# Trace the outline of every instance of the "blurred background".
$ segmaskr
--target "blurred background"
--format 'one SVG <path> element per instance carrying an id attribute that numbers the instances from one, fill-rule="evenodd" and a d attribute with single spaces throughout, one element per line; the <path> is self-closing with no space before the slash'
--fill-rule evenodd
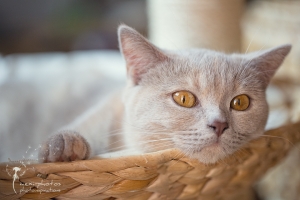
<path id="1" fill-rule="evenodd" d="M 117 49 L 118 47 L 116 32 L 117 27 L 121 22 L 130 24 L 143 33 L 147 32 L 146 2 L 139 0 L 92 0 L 88 1 L 74 0 L 48 1 L 28 0 L 30 1 L 3 0 L 0 4 L 0 52 L 3 54 L 20 53 L 43 52 L 83 50 L 100 49 Z"/>
<path id="2" fill-rule="evenodd" d="M 155 0 L 92 0 L 88 1 L 74 0 L 49 1 L 28 0 L 30 1 L 2 0 L 0 4 L 0 54 L 5 55 L 20 53 L 65 52 L 84 50 L 118 50 L 118 44 L 116 30 L 120 23 L 124 23 L 134 28 L 144 35 L 149 37 L 152 42 L 163 48 L 175 49 L 195 47 L 207 48 L 229 52 L 246 52 L 263 49 L 286 43 L 293 43 L 293 50 L 285 63 L 285 67 L 281 69 L 277 76 L 288 78 L 292 77 L 293 81 L 300 82 L 299 73 L 299 58 L 299 37 L 300 27 L 299 0 L 282 1 L 278 0 L 231 0 L 227 1 L 215 0 L 207 2 L 203 0 L 190 0 L 186 2 L 178 0 L 167 0 L 163 1 Z"/>
<path id="3" fill-rule="evenodd" d="M 123 60 L 118 50 L 117 28 L 120 23 L 124 23 L 134 28 L 151 40 L 155 44 L 160 47 L 170 49 L 197 48 L 207 48 L 222 51 L 227 53 L 238 52 L 244 53 L 269 48 L 288 43 L 293 45 L 293 49 L 274 78 L 267 92 L 270 108 L 270 114 L 267 129 L 274 128 L 300 120 L 300 0 L 292 0 L 189 0 L 91 0 L 87 1 L 77 0 L 44 1 L 36 0 L 20 1 L 16 0 L 0 0 L 0 161 L 7 161 L 8 157 L 13 160 L 32 157 L 41 142 L 50 134 L 70 122 L 113 90 L 120 87 L 124 84 L 126 74 Z M 298 184 L 281 176 L 281 183 L 290 183 L 285 185 L 276 185 L 279 179 L 268 181 L 262 192 L 261 196 L 270 196 L 275 199 L 284 193 L 286 199 L 296 199 L 298 194 L 296 190 L 286 191 Z M 294 165 L 299 166 L 300 158 L 294 158 Z M 299 170 L 291 173 L 300 175 Z M 273 178 L 281 175 L 277 173 Z"/>

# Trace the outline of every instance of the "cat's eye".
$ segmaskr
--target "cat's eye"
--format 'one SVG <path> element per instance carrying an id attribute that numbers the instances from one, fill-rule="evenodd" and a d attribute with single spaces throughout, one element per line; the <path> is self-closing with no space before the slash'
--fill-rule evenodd
<path id="1" fill-rule="evenodd" d="M 179 105 L 183 107 L 190 108 L 194 106 L 196 102 L 196 97 L 191 93 L 187 91 L 180 91 L 173 93 L 173 98 L 175 102 Z"/>
<path id="2" fill-rule="evenodd" d="M 250 104 L 250 100 L 248 96 L 244 94 L 240 95 L 239 95 L 235 97 L 231 100 L 230 107 L 235 110 L 239 111 L 243 111 L 247 109 L 248 108 Z"/>

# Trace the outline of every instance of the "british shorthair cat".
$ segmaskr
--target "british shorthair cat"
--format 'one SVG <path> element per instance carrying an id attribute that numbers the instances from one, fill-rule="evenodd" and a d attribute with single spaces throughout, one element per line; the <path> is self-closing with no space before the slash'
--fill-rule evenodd
<path id="1" fill-rule="evenodd" d="M 176 51 L 163 50 L 152 44 L 135 30 L 125 25 L 121 25 L 118 30 L 120 49 L 125 59 L 128 77 L 126 87 L 119 93 L 108 97 L 90 111 L 50 137 L 43 145 L 39 153 L 39 158 L 44 162 L 68 161 L 80 159 L 86 159 L 93 155 L 119 148 L 143 153 L 172 148 L 177 148 L 190 157 L 195 158 L 204 163 L 215 163 L 236 151 L 251 140 L 256 138 L 263 134 L 268 115 L 268 106 L 266 100 L 265 91 L 270 80 L 291 49 L 291 45 L 285 45 L 262 51 L 246 54 L 234 54 L 228 55 L 223 53 L 205 49 L 195 49 Z"/>

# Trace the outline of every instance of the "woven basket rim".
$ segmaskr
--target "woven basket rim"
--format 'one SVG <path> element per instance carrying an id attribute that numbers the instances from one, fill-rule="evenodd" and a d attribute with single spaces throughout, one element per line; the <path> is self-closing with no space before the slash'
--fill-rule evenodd
<path id="1" fill-rule="evenodd" d="M 204 164 L 199 162 L 195 159 L 185 157 L 183 153 L 176 149 L 168 149 L 156 152 L 139 155 L 126 156 L 117 158 L 95 158 L 91 160 L 85 160 L 61 163 L 37 163 L 26 165 L 26 172 L 18 181 L 26 183 L 34 181 L 54 181 L 64 183 L 63 189 L 57 193 L 43 193 L 39 194 L 32 192 L 33 188 L 29 188 L 28 192 L 23 194 L 17 194 L 23 198 L 28 198 L 37 199 L 46 197 L 49 198 L 57 197 L 69 199 L 80 197 L 82 199 L 106 199 L 110 198 L 137 199 L 162 199 L 170 197 L 172 199 L 192 199 L 200 197 L 222 198 L 237 193 L 240 195 L 249 194 L 252 184 L 257 180 L 271 167 L 279 163 L 294 145 L 300 141 L 300 122 L 297 123 L 285 126 L 274 130 L 266 131 L 265 136 L 250 142 L 242 150 L 215 164 Z M 13 181 L 12 176 L 7 173 L 7 165 L 10 170 L 19 163 L 0 163 L 0 198 L 14 199 L 19 197 L 14 192 L 11 185 Z M 260 162 L 262 158 L 264 162 Z"/>

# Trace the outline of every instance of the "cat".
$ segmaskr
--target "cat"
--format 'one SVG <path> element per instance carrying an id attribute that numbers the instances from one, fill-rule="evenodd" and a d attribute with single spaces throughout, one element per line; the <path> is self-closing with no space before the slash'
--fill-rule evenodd
<path id="1" fill-rule="evenodd" d="M 126 62 L 127 76 L 127 83 L 125 88 L 120 92 L 107 97 L 99 105 L 88 112 L 47 139 L 39 153 L 39 157 L 42 162 L 69 161 L 87 159 L 93 155 L 121 148 L 141 153 L 150 152 L 171 148 L 178 148 L 186 155 L 207 164 L 218 162 L 239 149 L 248 142 L 262 135 L 268 116 L 268 106 L 266 100 L 265 91 L 272 77 L 291 49 L 291 45 L 285 45 L 262 51 L 245 54 L 227 54 L 205 49 L 178 50 L 174 51 L 161 49 L 152 44 L 134 29 L 125 25 L 119 25 L 118 32 L 120 50 Z"/>

